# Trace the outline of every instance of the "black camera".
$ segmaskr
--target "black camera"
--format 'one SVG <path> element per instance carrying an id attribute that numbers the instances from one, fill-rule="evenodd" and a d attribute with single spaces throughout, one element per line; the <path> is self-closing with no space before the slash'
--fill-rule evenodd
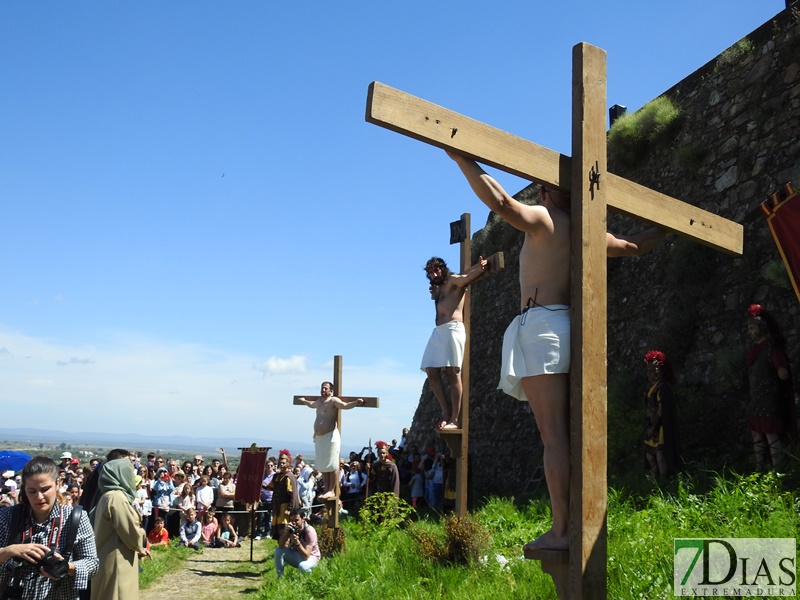
<path id="1" fill-rule="evenodd" d="M 287 528 L 291 535 L 292 534 L 298 534 L 302 529 L 302 527 L 289 523 L 288 525 L 287 523 Z"/>
<path id="2" fill-rule="evenodd" d="M 37 567 L 41 567 L 49 575 L 57 579 L 63 579 L 68 574 L 69 564 L 66 560 L 55 555 L 54 549 L 49 549 L 45 556 L 37 562 Z"/>

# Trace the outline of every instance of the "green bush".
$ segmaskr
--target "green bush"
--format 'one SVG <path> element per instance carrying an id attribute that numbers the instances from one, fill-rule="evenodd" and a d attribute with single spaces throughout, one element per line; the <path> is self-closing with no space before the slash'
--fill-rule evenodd
<path id="1" fill-rule="evenodd" d="M 608 151 L 609 161 L 625 167 L 631 167 L 636 166 L 652 147 L 662 145 L 671 139 L 679 124 L 680 110 L 674 102 L 665 96 L 655 99 L 637 111 L 623 115 L 615 121 L 608 134 Z"/>
<path id="2" fill-rule="evenodd" d="M 468 516 L 464 517 L 449 514 L 440 530 L 436 528 L 421 528 L 417 526 L 411 529 L 411 535 L 417 542 L 419 555 L 429 561 L 443 565 L 447 564 L 456 565 L 472 565 L 478 563 L 487 554 L 489 547 L 489 535 L 487 529 L 478 521 Z"/>
<path id="3" fill-rule="evenodd" d="M 346 550 L 346 543 L 344 531 L 341 527 L 336 529 L 331 528 L 326 524 L 317 528 L 318 540 L 318 544 L 320 551 L 322 557 L 330 557 L 335 554 Z"/>
<path id="4" fill-rule="evenodd" d="M 415 510 L 410 504 L 389 492 L 380 492 L 372 495 L 365 501 L 359 513 L 365 529 L 395 529 L 408 524 Z"/>

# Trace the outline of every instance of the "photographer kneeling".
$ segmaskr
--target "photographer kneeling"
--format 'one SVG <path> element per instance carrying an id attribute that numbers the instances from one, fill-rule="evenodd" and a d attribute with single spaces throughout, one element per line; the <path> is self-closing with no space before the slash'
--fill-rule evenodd
<path id="1" fill-rule="evenodd" d="M 73 507 L 59 504 L 57 500 L 57 487 L 58 467 L 50 458 L 39 456 L 30 460 L 22 470 L 21 505 L 0 509 L 0 565 L 0 598 L 29 598 L 63 600 L 78 600 L 80 590 L 86 589 L 89 580 L 97 571 L 98 561 L 93 530 L 86 512 L 75 513 L 77 523 L 72 520 Z"/>
<path id="2" fill-rule="evenodd" d="M 300 571 L 307 574 L 318 564 L 321 556 L 317 541 L 317 536 L 313 527 L 306 522 L 301 508 L 295 508 L 290 511 L 289 522 L 279 540 L 278 546 L 275 550 L 274 555 L 275 568 L 278 577 L 282 577 L 285 564 L 295 567 Z"/>

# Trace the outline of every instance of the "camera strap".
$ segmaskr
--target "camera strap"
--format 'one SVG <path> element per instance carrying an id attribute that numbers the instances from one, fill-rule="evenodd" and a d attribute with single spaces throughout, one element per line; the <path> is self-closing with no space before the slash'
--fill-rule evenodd
<path id="1" fill-rule="evenodd" d="M 3 546 L 6 546 L 19 543 L 19 540 L 22 527 L 23 517 L 23 511 L 25 507 L 23 504 L 17 504 L 12 507 L 8 532 L 6 542 Z"/>
<path id="2" fill-rule="evenodd" d="M 65 508 L 59 504 L 59 509 L 58 514 L 52 522 L 52 523 L 48 537 L 47 546 L 52 549 L 58 548 L 62 530 L 63 512 Z M 33 537 L 33 517 L 31 512 L 29 511 L 27 522 L 27 526 L 24 532 L 22 543 L 30 543 Z"/>
<path id="3" fill-rule="evenodd" d="M 64 549 L 59 551 L 63 558 L 69 561 L 71 557 L 84 508 L 79 505 L 74 506 L 69 518 L 63 529 L 62 527 L 64 511 L 64 505 L 59 505 L 59 514 L 53 521 L 48 538 L 48 547 L 57 551 L 63 531 L 66 534 Z M 18 535 L 22 519 L 21 510 L 23 505 L 16 505 L 21 509 L 17 511 L 17 519 L 12 511 L 12 519 L 9 531 L 8 544 L 14 543 L 14 538 Z M 32 517 L 31 516 L 23 536 L 22 543 L 30 543 L 33 536 Z"/>
<path id="4" fill-rule="evenodd" d="M 83 509 L 80 505 L 74 506 L 67 525 L 65 544 L 62 555 L 64 559 L 68 562 L 70 561 L 74 545 L 77 535 Z"/>

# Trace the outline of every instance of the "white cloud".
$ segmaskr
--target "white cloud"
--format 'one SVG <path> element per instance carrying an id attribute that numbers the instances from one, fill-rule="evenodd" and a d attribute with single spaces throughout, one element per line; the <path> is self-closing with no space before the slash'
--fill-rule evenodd
<path id="1" fill-rule="evenodd" d="M 271 375 L 293 373 L 307 373 L 307 357 L 298 355 L 294 355 L 287 359 L 273 356 L 264 361 L 262 368 L 264 372 Z"/>
<path id="2" fill-rule="evenodd" d="M 292 404 L 293 395 L 317 396 L 320 383 L 333 377 L 331 360 L 316 364 L 303 353 L 286 358 L 273 356 L 266 360 L 248 353 L 220 350 L 212 347 L 118 333 L 80 342 L 34 337 L 0 328 L 0 402 L 4 407 L 3 426 L 71 430 L 122 433 L 178 434 L 211 440 L 218 436 L 241 435 L 243 446 L 255 441 L 285 440 L 311 443 L 314 415 L 310 409 Z M 417 370 L 377 356 L 364 364 L 346 363 L 341 377 L 345 395 L 380 396 L 380 409 L 357 408 L 342 414 L 343 449 L 359 448 L 369 439 L 396 438 L 403 427 L 410 425 L 425 376 Z"/>
<path id="3" fill-rule="evenodd" d="M 60 360 L 55 363 L 60 366 L 77 365 L 84 365 L 91 364 L 95 362 L 95 360 L 91 358 L 82 358 L 72 357 L 68 360 Z"/>

